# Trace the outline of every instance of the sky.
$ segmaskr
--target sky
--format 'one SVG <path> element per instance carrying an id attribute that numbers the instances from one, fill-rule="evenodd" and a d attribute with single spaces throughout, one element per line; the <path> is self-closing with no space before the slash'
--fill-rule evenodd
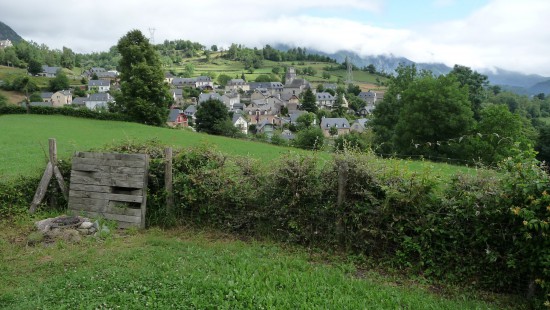
<path id="1" fill-rule="evenodd" d="M 22 0 L 16 1 L 0 0 L 0 19 L 25 39 L 59 49 L 65 46 L 81 53 L 106 51 L 131 29 L 141 30 L 147 37 L 151 36 L 149 29 L 154 29 L 154 42 L 161 43 L 165 40 L 185 39 L 200 43 L 208 47 L 215 44 L 223 48 L 235 43 L 258 47 L 280 43 L 298 47 L 312 48 L 330 53 L 347 49 L 362 55 L 392 55 L 405 57 L 416 62 L 436 62 L 448 65 L 461 64 L 480 71 L 501 68 L 529 74 L 550 75 L 550 0 L 296 0 L 263 1 L 259 0 L 131 0 Z"/>

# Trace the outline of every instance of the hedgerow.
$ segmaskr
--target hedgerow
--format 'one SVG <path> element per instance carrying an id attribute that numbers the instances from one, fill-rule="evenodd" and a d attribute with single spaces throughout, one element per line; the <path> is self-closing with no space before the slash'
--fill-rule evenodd
<path id="1" fill-rule="evenodd" d="M 149 181 L 147 225 L 191 224 L 211 227 L 239 234 L 264 237 L 321 248 L 342 250 L 348 253 L 365 255 L 391 266 L 429 278 L 531 297 L 535 305 L 548 304 L 550 273 L 550 244 L 548 236 L 550 216 L 550 178 L 532 153 L 520 153 L 503 161 L 499 171 L 481 171 L 477 174 L 458 174 L 445 183 L 433 176 L 428 171 L 415 174 L 398 167 L 373 166 L 373 154 L 346 152 L 335 154 L 330 161 L 323 163 L 314 155 L 288 154 L 269 166 L 249 158 L 229 157 L 207 146 L 174 151 L 173 170 L 175 208 L 172 213 L 167 212 L 165 205 L 163 146 L 157 143 L 129 144 L 110 147 L 111 152 L 148 153 L 151 159 Z M 10 204 L 29 203 L 27 194 L 9 196 Z M 35 189 L 37 178 L 29 179 L 27 187 Z M 3 198 L 0 210 L 7 208 Z M 4 195 L 11 190 L 3 187 Z"/>

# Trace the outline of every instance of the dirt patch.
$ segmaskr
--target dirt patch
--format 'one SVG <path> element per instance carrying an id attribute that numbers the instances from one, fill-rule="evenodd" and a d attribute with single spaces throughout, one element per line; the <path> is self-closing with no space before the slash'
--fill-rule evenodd
<path id="1" fill-rule="evenodd" d="M 15 104 L 13 105 L 20 103 L 20 102 L 25 100 L 25 96 L 19 92 L 11 91 L 0 90 L 0 94 L 4 95 L 6 97 L 9 104 Z"/>

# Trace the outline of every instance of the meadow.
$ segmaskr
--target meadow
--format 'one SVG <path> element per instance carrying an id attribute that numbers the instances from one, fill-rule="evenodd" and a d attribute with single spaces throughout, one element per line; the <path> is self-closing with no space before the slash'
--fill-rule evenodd
<path id="1" fill-rule="evenodd" d="M 52 115 L 1 115 L 0 123 L 0 181 L 11 179 L 17 176 L 39 175 L 47 163 L 48 138 L 55 138 L 57 142 L 58 155 L 59 159 L 68 160 L 75 151 L 86 151 L 100 148 L 106 145 L 121 143 L 125 141 L 140 141 L 157 140 L 161 143 L 175 147 L 186 147 L 202 145 L 206 145 L 228 155 L 249 156 L 258 159 L 265 164 L 289 152 L 308 152 L 294 148 L 277 146 L 265 143 L 208 135 L 191 131 L 156 127 L 127 122 L 103 121 Z M 372 164 L 391 165 L 404 165 L 414 171 L 431 170 L 435 176 L 439 175 L 448 177 L 459 171 L 475 173 L 475 169 L 439 163 L 399 160 L 382 160 Z M 321 159 L 328 159 L 329 153 L 321 152 L 319 155 Z"/>

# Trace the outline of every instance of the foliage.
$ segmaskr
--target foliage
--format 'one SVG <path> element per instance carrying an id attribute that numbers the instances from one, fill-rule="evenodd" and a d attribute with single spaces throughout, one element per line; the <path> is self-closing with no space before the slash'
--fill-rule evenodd
<path id="1" fill-rule="evenodd" d="M 485 89 L 489 86 L 488 77 L 470 69 L 470 68 L 463 66 L 459 65 L 455 65 L 452 71 L 448 74 L 455 77 L 462 87 L 465 87 L 468 91 L 468 97 L 475 119 L 479 121 L 482 107 L 480 106 L 485 99 Z"/>
<path id="2" fill-rule="evenodd" d="M 341 135 L 335 138 L 334 145 L 334 149 L 337 151 L 353 150 L 362 151 L 366 151 L 371 147 L 373 138 L 371 131 L 367 131 L 362 133 L 356 132 L 351 132 L 345 135 Z"/>
<path id="3" fill-rule="evenodd" d="M 316 104 L 316 98 L 311 89 L 309 87 L 304 93 L 302 98 L 301 99 L 301 109 L 310 112 L 315 113 L 318 109 L 317 105 Z"/>
<path id="4" fill-rule="evenodd" d="M 51 92 L 56 92 L 62 90 L 68 90 L 69 88 L 69 80 L 67 76 L 62 70 L 58 70 L 58 71 L 55 77 L 50 80 L 48 84 L 49 85 L 48 87 Z"/>
<path id="5" fill-rule="evenodd" d="M 162 70 L 158 54 L 150 44 L 148 39 L 138 30 L 134 30 L 129 32 L 118 41 L 117 49 L 122 56 L 119 67 L 121 83 L 121 93 L 116 96 L 116 103 L 114 106 L 114 112 L 126 114 L 132 119 L 137 122 L 151 125 L 160 126 L 164 124 L 166 120 L 169 106 L 172 102 L 168 90 L 168 86 L 164 81 L 164 74 Z"/>
<path id="6" fill-rule="evenodd" d="M 224 88 L 231 79 L 231 77 L 226 74 L 220 74 L 217 78 L 218 84 Z"/>
<path id="7" fill-rule="evenodd" d="M 29 63 L 27 68 L 29 73 L 32 75 L 36 75 L 42 72 L 42 64 L 36 60 L 35 59 L 31 59 Z"/>
<path id="8" fill-rule="evenodd" d="M 224 135 L 224 128 L 226 128 L 222 124 L 227 121 L 229 121 L 229 114 L 226 106 L 220 100 L 214 99 L 209 99 L 198 106 L 196 114 L 196 127 L 197 131 L 211 134 L 220 135 Z"/>
<path id="9" fill-rule="evenodd" d="M 293 142 L 293 145 L 299 148 L 310 150 L 319 150 L 323 148 L 325 139 L 322 131 L 319 127 L 311 127 L 301 130 L 297 133 L 295 138 Z"/>
<path id="10" fill-rule="evenodd" d="M 314 113 L 306 112 L 299 116 L 296 120 L 296 125 L 298 130 L 308 129 L 309 128 L 313 127 L 316 120 L 316 116 Z"/>
<path id="11" fill-rule="evenodd" d="M 0 108 L 1 108 L 7 105 L 8 101 L 7 97 L 6 97 L 2 94 L 0 94 Z"/>
<path id="12" fill-rule="evenodd" d="M 399 114 L 399 118 L 395 127 L 395 132 L 392 138 L 397 151 L 403 154 L 412 154 L 437 155 L 444 154 L 448 151 L 443 147 L 425 147 L 425 143 L 429 142 L 444 141 L 469 133 L 474 123 L 473 114 L 470 108 L 466 92 L 462 90 L 452 76 L 445 76 L 433 77 L 428 75 L 412 82 L 402 94 L 401 100 L 405 103 Z M 416 144 L 420 144 L 419 148 Z"/>

